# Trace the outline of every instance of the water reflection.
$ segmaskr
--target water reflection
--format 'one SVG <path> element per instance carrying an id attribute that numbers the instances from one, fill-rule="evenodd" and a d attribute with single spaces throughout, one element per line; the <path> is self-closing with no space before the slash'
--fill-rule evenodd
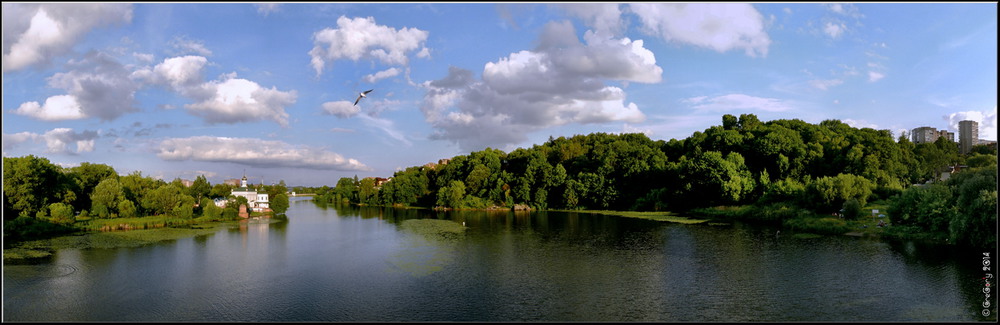
<path id="1" fill-rule="evenodd" d="M 30 269 L 4 266 L 4 320 L 31 321 L 617 321 L 953 321 L 996 320 L 978 316 L 981 298 L 977 255 L 917 243 L 891 242 L 850 237 L 799 238 L 775 235 L 775 228 L 737 223 L 728 226 L 684 225 L 585 213 L 484 211 L 441 211 L 314 204 L 305 198 L 292 198 L 288 222 L 241 224 L 214 234 L 143 247 L 124 249 L 61 250 L 49 261 Z"/>

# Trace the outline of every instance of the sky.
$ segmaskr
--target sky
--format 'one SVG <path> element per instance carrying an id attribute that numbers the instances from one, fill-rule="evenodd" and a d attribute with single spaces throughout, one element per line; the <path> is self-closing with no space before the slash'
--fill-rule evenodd
<path id="1" fill-rule="evenodd" d="M 283 182 L 290 186 L 334 186 L 341 177 L 390 177 L 395 171 L 489 148 L 509 151 L 544 143 L 548 138 L 593 133 L 643 133 L 655 140 L 683 139 L 720 123 L 724 114 L 755 114 L 761 120 L 798 119 L 812 124 L 835 118 L 858 128 L 888 129 L 897 137 L 904 131 L 926 126 L 957 132 L 959 120 L 979 121 L 980 139 L 997 139 L 997 3 L 486 3 L 3 3 L 2 115 L 4 158 L 34 155 L 66 168 L 88 163 L 111 165 L 121 175 L 137 172 L 167 181 L 205 176 L 213 185 L 245 174 L 254 185 Z M 360 91 L 374 90 L 354 105 Z"/>

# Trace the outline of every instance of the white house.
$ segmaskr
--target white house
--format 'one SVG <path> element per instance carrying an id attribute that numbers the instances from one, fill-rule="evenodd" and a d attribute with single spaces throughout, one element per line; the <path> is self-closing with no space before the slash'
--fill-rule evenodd
<path id="1" fill-rule="evenodd" d="M 241 180 L 240 187 L 233 189 L 231 195 L 238 197 L 242 197 L 246 198 L 250 207 L 256 212 L 262 212 L 269 209 L 269 195 L 266 193 L 258 193 L 255 189 L 248 187 L 246 175 L 245 174 Z"/>

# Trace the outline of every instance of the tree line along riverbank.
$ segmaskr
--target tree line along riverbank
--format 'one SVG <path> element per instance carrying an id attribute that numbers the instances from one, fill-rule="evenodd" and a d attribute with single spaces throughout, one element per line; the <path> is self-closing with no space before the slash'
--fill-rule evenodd
<path id="1" fill-rule="evenodd" d="M 752 114 L 722 116 L 722 123 L 683 139 L 653 140 L 642 134 L 592 134 L 553 138 L 541 144 L 506 152 L 490 148 L 395 172 L 390 179 L 342 177 L 334 187 L 296 188 L 298 192 L 316 193 L 313 200 L 383 206 L 458 209 L 502 209 L 628 211 L 633 217 L 666 218 L 667 212 L 693 219 L 735 219 L 775 223 L 789 229 L 819 233 L 878 232 L 881 236 L 942 239 L 954 244 L 996 246 L 996 149 L 979 145 L 968 154 L 959 154 L 956 145 L 943 138 L 934 143 L 913 144 L 905 135 L 894 139 L 890 131 L 852 127 L 836 119 L 814 124 L 795 119 L 761 122 Z M 180 220 L 178 224 L 199 218 L 233 220 L 234 210 L 215 210 L 210 198 L 227 196 L 232 189 L 224 184 L 211 185 L 201 175 L 190 187 L 142 176 L 139 172 L 120 177 L 111 166 L 85 163 L 72 168 L 61 168 L 40 157 L 4 158 L 4 244 L 42 236 L 93 229 L 94 221 L 112 221 L 151 217 Z M 887 227 L 869 230 L 865 216 L 874 207 L 885 212 Z M 286 194 L 287 188 L 282 184 L 260 188 L 275 198 Z M 950 166 L 965 166 L 945 181 L 941 181 Z"/>

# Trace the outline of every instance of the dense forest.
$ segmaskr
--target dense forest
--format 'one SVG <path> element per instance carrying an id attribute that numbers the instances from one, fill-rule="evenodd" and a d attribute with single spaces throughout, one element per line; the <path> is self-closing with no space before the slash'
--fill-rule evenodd
<path id="1" fill-rule="evenodd" d="M 246 197 L 232 197 L 231 192 L 234 187 L 226 184 L 211 185 L 203 175 L 199 176 L 187 187 L 180 178 L 168 182 L 143 175 L 138 171 L 121 177 L 110 165 L 83 163 L 78 167 L 64 168 L 52 163 L 46 158 L 29 155 L 15 158 L 3 157 L 3 208 L 5 245 L 23 239 L 87 229 L 91 221 L 131 219 L 154 216 L 176 219 L 182 224 L 199 217 L 204 220 L 236 220 L 239 213 L 238 207 L 247 203 Z M 262 186 L 257 190 L 269 193 L 271 209 L 277 214 L 285 213 L 289 205 L 286 186 L 282 180 L 278 185 Z M 213 201 L 217 198 L 228 199 L 225 208 L 217 207 Z"/>
<path id="2" fill-rule="evenodd" d="M 855 219 L 866 204 L 877 200 L 890 202 L 889 215 L 894 225 L 944 233 L 955 242 L 995 243 L 997 195 L 997 150 L 977 145 L 969 155 L 959 155 L 957 144 L 941 137 L 936 143 L 913 144 L 905 134 L 894 140 L 890 131 L 853 127 L 834 119 L 812 124 L 797 119 L 762 122 L 753 114 L 726 115 L 720 124 L 681 140 L 655 141 L 642 134 L 592 134 L 553 138 L 542 144 L 506 152 L 490 148 L 432 164 L 410 167 L 395 173 L 388 182 L 377 183 L 375 178 L 341 178 L 334 187 L 307 188 L 297 187 L 292 190 L 316 193 L 319 201 L 388 206 L 413 206 L 449 209 L 567 209 L 658 211 L 687 211 L 716 206 L 753 206 L 776 211 L 803 209 L 820 214 L 839 213 Z M 234 217 L 234 208 L 214 209 L 210 199 L 229 196 L 231 188 L 223 184 L 210 185 L 202 175 L 186 188 L 179 179 L 169 183 L 135 173 L 120 177 L 111 166 L 85 163 L 78 167 L 60 168 L 44 158 L 30 156 L 4 159 L 4 237 L 8 240 L 30 225 L 73 225 L 76 220 L 91 218 L 122 218 L 163 215 L 185 218 L 203 216 Z M 271 194 L 273 209 L 288 205 L 284 182 L 260 189 Z M 947 181 L 939 181 L 951 166 L 966 166 Z"/>
<path id="3" fill-rule="evenodd" d="M 779 208 L 797 207 L 827 215 L 848 210 L 848 217 L 857 217 L 861 208 L 871 201 L 908 202 L 892 205 L 892 222 L 945 232 L 956 241 L 995 241 L 997 189 L 996 182 L 996 149 L 977 145 L 969 155 L 960 155 L 957 144 L 942 137 L 934 143 L 913 144 L 905 134 L 894 140 L 890 131 L 853 127 L 834 119 L 812 124 L 797 119 L 762 122 L 753 114 L 726 115 L 719 124 L 682 140 L 654 141 L 642 134 L 595 134 L 551 138 L 545 143 L 508 152 L 490 148 L 451 158 L 447 163 L 411 167 L 395 173 L 389 181 L 377 187 L 374 178 L 341 178 L 335 187 L 310 188 L 319 195 L 319 200 L 390 206 L 414 206 L 465 209 L 512 208 L 526 206 L 536 209 L 582 209 L 605 210 L 684 211 L 705 207 L 751 205 Z M 955 166 L 967 166 L 947 182 L 934 182 Z M 935 207 L 923 207 L 930 202 L 922 197 L 938 195 Z"/>

